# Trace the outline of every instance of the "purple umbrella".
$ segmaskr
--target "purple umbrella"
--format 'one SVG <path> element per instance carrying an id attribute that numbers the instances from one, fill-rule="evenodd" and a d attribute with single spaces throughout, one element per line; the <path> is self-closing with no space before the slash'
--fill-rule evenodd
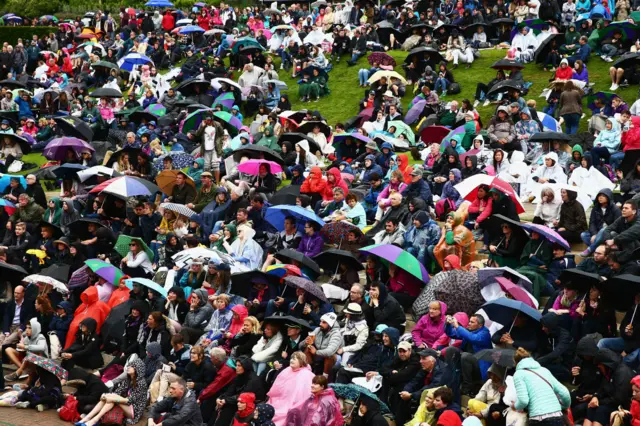
<path id="1" fill-rule="evenodd" d="M 571 248 L 568 242 L 554 230 L 546 226 L 537 224 L 529 223 L 522 223 L 521 227 L 531 232 L 535 232 L 539 234 L 550 242 L 550 243 L 557 244 L 564 248 L 568 251 L 571 251 Z"/>
<path id="2" fill-rule="evenodd" d="M 284 283 L 293 287 L 303 289 L 303 290 L 324 302 L 328 302 L 323 290 L 321 287 L 308 279 L 300 277 L 293 276 L 289 276 L 284 279 Z"/>
<path id="3" fill-rule="evenodd" d="M 206 5 L 206 4 L 202 2 L 198 2 L 194 4 L 194 6 L 199 7 L 205 7 Z"/>
<path id="4" fill-rule="evenodd" d="M 361 248 L 360 251 L 377 256 L 399 267 L 421 280 L 425 283 L 429 283 L 429 275 L 425 268 L 414 256 L 398 247 L 390 244 L 377 244 Z"/>
<path id="5" fill-rule="evenodd" d="M 88 143 L 80 139 L 73 137 L 60 137 L 52 140 L 48 143 L 43 152 L 43 154 L 48 160 L 64 161 L 66 157 L 66 153 L 70 149 L 73 151 L 77 158 L 79 158 L 81 152 L 86 149 L 95 154 L 95 149 Z"/>
<path id="6" fill-rule="evenodd" d="M 418 99 L 413 105 L 407 113 L 403 121 L 407 124 L 411 124 L 415 122 L 419 118 L 423 111 L 426 104 L 426 100 L 422 99 Z"/>
<path id="7" fill-rule="evenodd" d="M 453 137 L 454 136 L 460 134 L 464 134 L 465 130 L 464 129 L 464 125 L 462 125 L 450 131 L 449 133 L 443 140 L 440 147 L 440 152 L 444 152 L 444 149 L 449 146 L 450 146 L 450 141 Z"/>

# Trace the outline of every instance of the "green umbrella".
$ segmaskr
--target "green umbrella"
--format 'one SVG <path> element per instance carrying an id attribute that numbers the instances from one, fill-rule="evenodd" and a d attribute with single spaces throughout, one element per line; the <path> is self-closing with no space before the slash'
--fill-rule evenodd
<path id="1" fill-rule="evenodd" d="M 217 111 L 213 113 L 214 120 L 218 121 L 229 133 L 230 135 L 234 136 L 238 134 L 241 127 L 242 127 L 242 123 L 237 117 L 230 113 L 225 111 Z"/>
<path id="2" fill-rule="evenodd" d="M 225 92 L 216 98 L 212 106 L 214 109 L 218 104 L 222 107 L 224 111 L 230 112 L 232 108 L 235 103 L 235 98 L 232 92 Z"/>
<path id="3" fill-rule="evenodd" d="M 154 255 L 152 251 L 141 238 L 128 236 L 128 235 L 121 234 L 116 242 L 114 248 L 121 256 L 126 257 L 130 250 L 129 245 L 132 241 L 138 241 L 151 262 L 154 258 Z"/>
<path id="4" fill-rule="evenodd" d="M 85 261 L 85 264 L 97 275 L 115 286 L 119 284 L 120 280 L 125 274 L 118 268 L 111 264 L 106 262 L 99 259 L 90 259 Z"/>
<path id="5" fill-rule="evenodd" d="M 403 133 L 405 137 L 413 146 L 415 143 L 415 135 L 410 126 L 403 122 L 404 121 L 395 120 L 388 122 L 387 129 L 393 126 L 397 129 L 393 136 L 397 138 Z"/>
<path id="6" fill-rule="evenodd" d="M 192 130 L 196 130 L 200 125 L 204 119 L 208 115 L 212 115 L 212 109 L 199 109 L 187 115 L 180 125 L 180 132 L 186 134 Z"/>
<path id="7" fill-rule="evenodd" d="M 233 53 L 238 53 L 241 48 L 251 47 L 256 48 L 263 51 L 265 50 L 256 39 L 248 37 L 238 39 L 233 45 L 232 48 Z"/>
<path id="8" fill-rule="evenodd" d="M 388 244 L 377 244 L 361 248 L 360 251 L 380 257 L 384 261 L 391 263 L 404 270 L 425 283 L 429 283 L 429 276 L 424 266 L 411 254 L 394 245 Z"/>

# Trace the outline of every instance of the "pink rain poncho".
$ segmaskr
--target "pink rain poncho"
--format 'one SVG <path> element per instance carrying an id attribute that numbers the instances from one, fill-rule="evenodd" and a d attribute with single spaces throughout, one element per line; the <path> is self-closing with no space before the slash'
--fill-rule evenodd
<path id="1" fill-rule="evenodd" d="M 308 400 L 311 395 L 311 387 L 314 376 L 309 366 L 295 370 L 290 367 L 285 368 L 277 377 L 273 385 L 268 393 L 269 399 L 269 404 L 273 406 L 275 410 L 275 414 L 272 420 L 276 426 L 285 426 L 288 412 L 300 406 Z"/>
<path id="2" fill-rule="evenodd" d="M 316 395 L 312 395 L 299 407 L 295 409 L 289 410 L 285 424 L 287 426 L 341 426 L 345 423 L 340 410 L 340 406 L 333 390 L 329 388 Z"/>

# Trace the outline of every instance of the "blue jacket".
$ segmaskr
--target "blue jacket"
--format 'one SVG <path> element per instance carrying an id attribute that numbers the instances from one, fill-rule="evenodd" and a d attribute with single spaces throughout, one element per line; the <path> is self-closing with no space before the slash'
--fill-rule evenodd
<path id="1" fill-rule="evenodd" d="M 403 391 L 411 393 L 411 398 L 415 401 L 419 401 L 421 397 L 422 392 L 427 389 L 436 388 L 443 386 L 446 386 L 453 389 L 454 375 L 449 366 L 446 362 L 439 359 L 436 359 L 431 378 L 429 383 L 425 383 L 428 375 L 427 371 L 421 369 L 413 379 L 404 387 Z"/>
<path id="2" fill-rule="evenodd" d="M 413 182 L 406 186 L 402 192 L 402 196 L 410 200 L 414 198 L 419 198 L 425 201 L 428 206 L 433 206 L 433 199 L 431 191 L 428 184 L 424 179 L 421 179 L 416 182 Z"/>
<path id="3" fill-rule="evenodd" d="M 21 117 L 25 116 L 26 117 L 34 117 L 33 113 L 30 106 L 28 102 L 23 100 L 23 99 L 19 97 L 15 99 L 15 103 L 18 104 L 19 110 L 19 116 Z"/>
<path id="4" fill-rule="evenodd" d="M 580 46 L 573 57 L 573 58 L 582 60 L 585 63 L 587 63 L 592 50 L 588 43 L 585 44 Z"/>
<path id="5" fill-rule="evenodd" d="M 484 326 L 474 331 L 470 331 L 461 326 L 454 328 L 451 324 L 447 324 L 445 328 L 445 333 L 450 337 L 454 339 L 461 340 L 462 342 L 460 347 L 463 349 L 470 343 L 474 353 L 476 353 L 484 349 L 490 349 L 493 347 L 491 339 L 491 335 L 488 328 Z M 491 362 L 485 361 L 479 361 L 479 365 L 483 380 L 486 380 L 487 371 L 491 365 Z"/>
<path id="6" fill-rule="evenodd" d="M 426 250 L 428 246 L 433 246 L 437 244 L 441 236 L 441 232 L 440 228 L 436 222 L 430 219 L 429 221 L 418 228 L 414 225 L 411 225 L 405 234 L 405 248 L 413 247 L 419 250 Z"/>
<path id="7" fill-rule="evenodd" d="M 66 315 L 63 317 L 59 317 L 58 315 L 54 315 L 49 325 L 49 331 L 55 332 L 60 342 L 65 342 L 68 330 L 73 319 L 73 308 L 70 302 L 64 301 L 59 304 L 59 305 L 64 308 Z"/>
<path id="8" fill-rule="evenodd" d="M 520 410 L 527 409 L 530 417 L 557 412 L 564 408 L 569 408 L 571 401 L 570 394 L 566 387 L 557 380 L 550 371 L 545 368 L 541 367 L 539 363 L 532 358 L 525 358 L 518 363 L 514 376 L 514 383 L 516 390 L 517 398 L 515 404 L 515 409 Z M 542 379 L 538 375 L 542 376 L 549 384 Z"/>

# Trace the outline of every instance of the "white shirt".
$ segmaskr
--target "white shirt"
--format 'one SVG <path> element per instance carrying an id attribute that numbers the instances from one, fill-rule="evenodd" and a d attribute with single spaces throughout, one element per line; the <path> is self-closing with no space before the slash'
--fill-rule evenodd
<path id="1" fill-rule="evenodd" d="M 216 131 L 214 126 L 207 126 L 204 131 L 204 143 L 205 151 L 215 151 L 215 143 Z"/>
<path id="2" fill-rule="evenodd" d="M 24 298 L 23 300 L 19 305 L 16 301 L 16 305 L 13 318 L 12 325 L 19 325 L 20 323 L 20 317 L 22 304 L 24 303 Z"/>

